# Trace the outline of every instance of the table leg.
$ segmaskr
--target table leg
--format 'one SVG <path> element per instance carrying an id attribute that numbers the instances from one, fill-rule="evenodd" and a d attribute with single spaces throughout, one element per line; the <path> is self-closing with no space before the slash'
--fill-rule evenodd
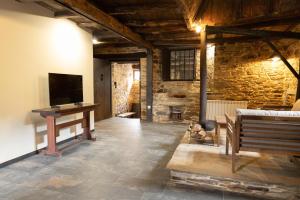
<path id="1" fill-rule="evenodd" d="M 229 141 L 227 133 L 226 134 L 226 155 L 228 155 L 229 143 Z"/>
<path id="2" fill-rule="evenodd" d="M 218 146 L 219 146 L 220 130 L 220 124 L 217 124 L 215 132 L 215 139 L 214 143 Z"/>
<path id="3" fill-rule="evenodd" d="M 87 111 L 83 113 L 84 123 L 83 130 L 84 128 L 84 137 L 88 140 L 94 140 L 92 141 L 96 140 L 96 138 L 92 138 L 90 130 L 90 111 Z"/>
<path id="4" fill-rule="evenodd" d="M 48 144 L 47 148 L 43 153 L 47 155 L 60 156 L 61 156 L 61 152 L 58 151 L 56 144 L 56 120 L 54 116 L 48 116 L 46 117 L 47 125 L 47 130 Z"/>

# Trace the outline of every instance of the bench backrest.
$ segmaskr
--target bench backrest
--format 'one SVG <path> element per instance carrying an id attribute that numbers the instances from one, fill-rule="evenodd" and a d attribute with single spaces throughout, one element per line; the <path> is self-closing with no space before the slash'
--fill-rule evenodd
<path id="1" fill-rule="evenodd" d="M 300 154 L 300 117 L 290 117 L 268 116 L 238 115 L 236 121 L 236 132 L 235 136 L 236 148 L 237 152 L 240 150 L 252 151 L 265 152 L 278 152 L 294 154 Z"/>

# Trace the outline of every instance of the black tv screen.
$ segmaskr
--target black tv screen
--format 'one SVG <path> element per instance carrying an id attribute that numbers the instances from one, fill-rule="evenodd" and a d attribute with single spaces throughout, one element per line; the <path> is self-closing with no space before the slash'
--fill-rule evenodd
<path id="1" fill-rule="evenodd" d="M 82 77 L 83 76 L 79 75 L 61 74 L 53 73 L 49 73 L 48 77 L 49 79 L 49 87 L 50 105 L 52 106 L 65 104 L 74 103 L 78 103 L 83 102 L 83 94 Z"/>

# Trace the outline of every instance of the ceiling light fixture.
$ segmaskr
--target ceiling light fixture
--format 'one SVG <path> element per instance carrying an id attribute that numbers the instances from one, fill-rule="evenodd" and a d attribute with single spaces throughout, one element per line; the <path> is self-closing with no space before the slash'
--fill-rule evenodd
<path id="1" fill-rule="evenodd" d="M 196 25 L 195 28 L 196 33 L 200 33 L 202 29 L 200 25 Z"/>
<path id="2" fill-rule="evenodd" d="M 280 60 L 280 57 L 279 56 L 275 56 L 272 58 L 272 62 L 276 62 Z"/>

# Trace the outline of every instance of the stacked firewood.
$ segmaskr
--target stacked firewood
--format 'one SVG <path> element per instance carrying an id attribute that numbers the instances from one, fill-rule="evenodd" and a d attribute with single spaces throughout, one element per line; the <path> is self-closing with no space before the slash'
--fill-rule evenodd
<path id="1" fill-rule="evenodd" d="M 188 141 L 190 144 L 192 140 L 200 142 L 205 142 L 205 138 L 208 136 L 206 132 L 201 126 L 200 124 L 194 123 L 190 123 L 188 130 L 187 129 L 188 135 Z"/>

